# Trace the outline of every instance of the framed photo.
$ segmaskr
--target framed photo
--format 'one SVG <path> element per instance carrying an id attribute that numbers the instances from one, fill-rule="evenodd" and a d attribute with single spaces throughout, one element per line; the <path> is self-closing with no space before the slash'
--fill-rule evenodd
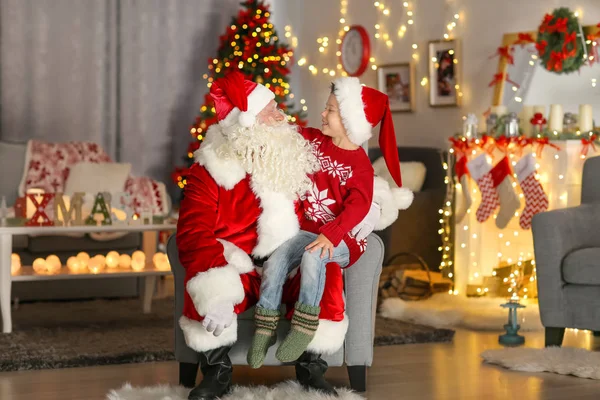
<path id="1" fill-rule="evenodd" d="M 459 106 L 461 98 L 459 87 L 460 70 L 459 69 L 459 58 L 460 54 L 457 40 L 447 40 L 445 41 L 435 41 L 429 42 L 428 48 L 429 64 L 429 92 L 430 106 L 435 107 L 446 107 Z"/>
<path id="2" fill-rule="evenodd" d="M 401 63 L 397 64 L 383 65 L 378 67 L 378 90 L 388 95 L 390 103 L 390 110 L 393 112 L 412 112 L 415 108 L 415 68 L 413 63 Z"/>

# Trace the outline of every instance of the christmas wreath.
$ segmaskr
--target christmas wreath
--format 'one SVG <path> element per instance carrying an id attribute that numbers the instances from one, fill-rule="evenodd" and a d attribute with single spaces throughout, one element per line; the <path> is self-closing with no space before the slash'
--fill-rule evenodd
<path id="1" fill-rule="evenodd" d="M 566 8 L 558 8 L 551 14 L 546 14 L 538 30 L 536 46 L 542 64 L 548 71 L 559 73 L 568 73 L 579 70 L 581 66 L 585 63 L 583 41 L 579 38 L 580 30 L 580 25 L 578 19 L 570 9 Z"/>

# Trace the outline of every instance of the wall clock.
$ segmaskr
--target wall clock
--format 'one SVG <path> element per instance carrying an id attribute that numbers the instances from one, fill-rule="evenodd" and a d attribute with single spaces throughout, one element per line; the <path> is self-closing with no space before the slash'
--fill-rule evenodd
<path id="1" fill-rule="evenodd" d="M 356 77 L 362 75 L 366 69 L 368 65 L 371 53 L 369 37 L 365 28 L 359 25 L 354 25 L 345 33 L 340 46 L 340 61 L 344 71 L 350 76 Z"/>

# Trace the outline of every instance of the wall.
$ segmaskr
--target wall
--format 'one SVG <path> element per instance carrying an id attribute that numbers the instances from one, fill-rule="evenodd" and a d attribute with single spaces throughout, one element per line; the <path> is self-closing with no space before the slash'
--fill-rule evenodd
<path id="1" fill-rule="evenodd" d="M 600 20 L 600 8 L 597 0 L 459 0 L 453 1 L 435 0 L 412 1 L 415 21 L 402 40 L 393 34 L 394 48 L 388 49 L 382 41 L 377 41 L 371 36 L 373 55 L 379 64 L 405 62 L 411 60 L 413 42 L 418 44 L 419 59 L 416 69 L 416 92 L 417 102 L 416 111 L 411 114 L 394 114 L 399 145 L 446 147 L 447 137 L 461 129 L 462 124 L 461 117 L 471 111 L 480 115 L 490 106 L 493 92 L 488 86 L 496 70 L 498 58 L 490 58 L 501 43 L 503 33 L 536 30 L 545 13 L 563 5 L 583 12 L 582 22 L 587 25 L 597 24 Z M 304 0 L 300 1 L 272 0 L 274 4 L 274 15 L 280 35 L 284 35 L 284 26 L 289 23 L 300 42 L 296 52 L 297 59 L 306 57 L 309 64 L 335 66 L 335 40 L 339 28 L 340 2 L 336 0 Z M 455 30 L 455 37 L 460 38 L 463 57 L 461 61 L 462 77 L 463 104 L 461 108 L 429 108 L 428 87 L 421 87 L 419 83 L 428 73 L 426 50 L 428 41 L 442 39 L 448 24 L 457 11 L 461 17 Z M 397 32 L 397 28 L 407 20 L 401 1 L 383 1 L 390 6 L 390 17 L 385 17 L 375 9 L 372 0 L 348 0 L 346 23 L 363 25 L 372 36 L 375 32 L 374 24 L 384 21 L 391 27 L 390 33 Z M 319 113 L 327 96 L 327 87 L 331 78 L 321 73 L 314 77 L 306 68 L 297 66 L 292 78 L 292 90 L 299 97 L 307 100 L 310 125 L 320 126 Z M 328 36 L 331 44 L 325 57 L 318 52 L 317 37 Z M 375 72 L 369 69 L 361 78 L 362 83 L 376 85 Z"/>

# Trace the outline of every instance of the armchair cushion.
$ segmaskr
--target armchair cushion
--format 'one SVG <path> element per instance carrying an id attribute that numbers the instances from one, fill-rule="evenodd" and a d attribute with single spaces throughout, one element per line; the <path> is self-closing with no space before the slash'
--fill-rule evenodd
<path id="1" fill-rule="evenodd" d="M 563 278 L 565 282 L 572 284 L 589 285 L 600 285 L 600 247 L 595 247 L 593 248 L 587 248 L 573 251 L 564 258 L 562 265 Z"/>

